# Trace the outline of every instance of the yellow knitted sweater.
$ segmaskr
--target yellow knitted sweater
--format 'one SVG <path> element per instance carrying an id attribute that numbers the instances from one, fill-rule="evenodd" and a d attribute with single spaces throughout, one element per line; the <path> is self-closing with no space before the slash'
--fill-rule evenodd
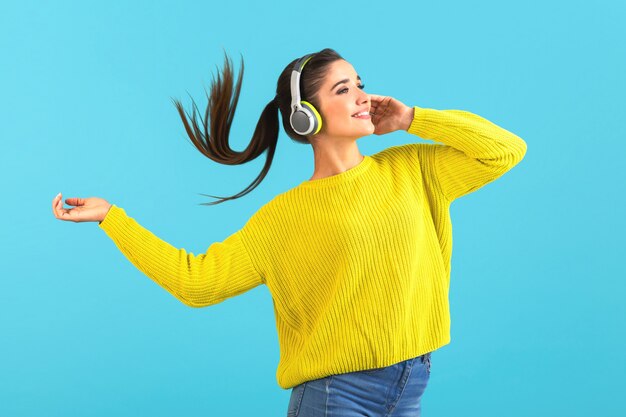
<path id="1" fill-rule="evenodd" d="M 386 366 L 433 351 L 450 342 L 449 288 L 452 234 L 449 206 L 453 200 L 476 190 L 501 176 L 523 159 L 527 144 L 516 135 L 473 113 L 459 110 L 439 110 L 414 106 L 414 117 L 407 132 L 442 144 L 419 143 L 393 146 L 363 159 L 358 165 L 342 173 L 321 179 L 309 180 L 275 197 L 255 212 L 243 227 L 222 241 L 211 244 L 205 253 L 197 255 L 175 247 L 160 239 L 128 216 L 122 208 L 113 205 L 99 226 L 136 267 L 186 305 L 193 307 L 211 306 L 265 283 L 272 295 L 280 352 L 276 378 L 279 386 L 287 390 L 305 381 L 330 375 Z"/>

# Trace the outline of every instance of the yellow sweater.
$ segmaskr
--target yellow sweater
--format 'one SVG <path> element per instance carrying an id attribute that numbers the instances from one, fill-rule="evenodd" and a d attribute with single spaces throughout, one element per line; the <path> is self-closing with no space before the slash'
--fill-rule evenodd
<path id="1" fill-rule="evenodd" d="M 256 211 L 243 227 L 222 241 L 211 244 L 205 253 L 197 255 L 172 246 L 145 229 L 114 204 L 99 225 L 136 267 L 186 305 L 193 307 L 210 306 L 247 291 L 261 284 L 267 285 L 272 297 L 279 341 L 280 355 L 276 376 L 279 387 L 289 389 L 305 381 L 330 375 L 386 366 L 433 351 L 450 342 L 449 288 L 452 235 L 449 206 L 453 200 L 478 189 L 501 176 L 523 159 L 527 145 L 521 138 L 481 117 L 466 111 L 414 107 L 416 113 L 407 132 L 444 144 L 412 144 L 393 146 L 365 158 L 356 166 L 342 173 L 321 179 L 309 180 L 275 197 Z"/>

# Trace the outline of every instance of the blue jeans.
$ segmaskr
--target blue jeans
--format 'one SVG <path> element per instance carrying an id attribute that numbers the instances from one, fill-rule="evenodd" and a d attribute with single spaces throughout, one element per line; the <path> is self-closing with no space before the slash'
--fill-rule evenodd
<path id="1" fill-rule="evenodd" d="M 360 417 L 369 416 L 392 417 L 419 417 L 421 410 L 420 401 L 429 380 L 431 351 L 423 355 L 385 367 L 347 373 L 331 375 L 323 378 L 307 381 L 292 388 L 287 417 Z"/>

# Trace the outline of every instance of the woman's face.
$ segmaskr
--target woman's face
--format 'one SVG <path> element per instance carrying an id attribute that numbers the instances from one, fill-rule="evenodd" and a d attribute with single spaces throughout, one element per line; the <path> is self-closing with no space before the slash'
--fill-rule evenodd
<path id="1" fill-rule="evenodd" d="M 351 64 L 344 60 L 338 60 L 330 64 L 327 75 L 318 93 L 319 111 L 322 118 L 322 127 L 319 133 L 312 138 L 321 135 L 351 139 L 355 139 L 372 134 L 375 128 L 369 115 L 370 107 L 370 98 L 362 89 L 364 85 Z M 367 113 L 367 117 L 361 118 L 352 116 L 363 111 Z"/>

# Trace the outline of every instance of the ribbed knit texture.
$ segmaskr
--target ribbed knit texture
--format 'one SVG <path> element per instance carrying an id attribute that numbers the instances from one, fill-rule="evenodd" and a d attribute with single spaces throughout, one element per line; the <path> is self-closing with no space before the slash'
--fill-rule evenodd
<path id="1" fill-rule="evenodd" d="M 450 319 L 448 299 L 452 238 L 449 204 L 455 199 L 467 194 L 500 177 L 524 158 L 527 144 L 519 137 L 468 111 L 427 109 L 414 106 L 414 118 L 407 132 L 442 144 L 412 144 L 393 146 L 363 159 L 358 165 L 342 173 L 325 178 L 306 181 L 275 197 L 256 212 L 243 227 L 221 242 L 211 244 L 206 252 L 197 256 L 169 245 L 144 228 L 114 204 L 100 226 L 134 265 L 186 305 L 197 307 L 212 305 L 266 283 L 272 297 L 280 349 L 280 356 L 276 377 L 279 386 L 287 390 L 305 381 L 330 375 L 386 366 L 433 351 L 450 342 Z"/>

